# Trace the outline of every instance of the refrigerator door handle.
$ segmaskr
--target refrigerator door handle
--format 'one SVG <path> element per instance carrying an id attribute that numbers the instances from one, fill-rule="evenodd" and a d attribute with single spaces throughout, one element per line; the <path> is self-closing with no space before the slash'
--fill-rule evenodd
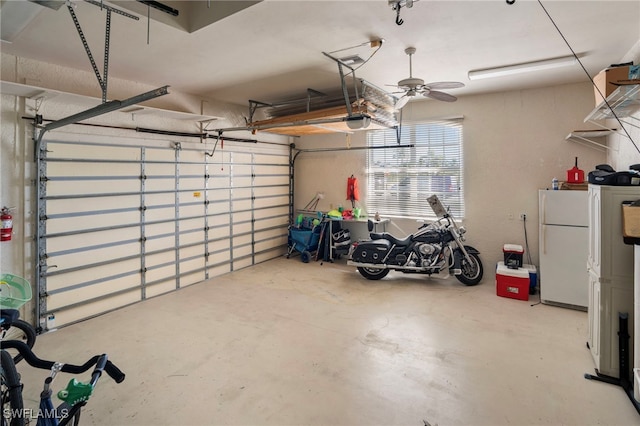
<path id="1" fill-rule="evenodd" d="M 542 193 L 541 201 L 542 207 L 541 209 L 542 213 L 541 223 L 545 224 L 546 223 L 546 193 Z"/>
<path id="2" fill-rule="evenodd" d="M 541 226 L 542 231 L 541 234 L 542 241 L 540 242 L 540 246 L 541 244 L 543 254 L 547 254 L 546 251 L 546 225 L 543 223 Z"/>

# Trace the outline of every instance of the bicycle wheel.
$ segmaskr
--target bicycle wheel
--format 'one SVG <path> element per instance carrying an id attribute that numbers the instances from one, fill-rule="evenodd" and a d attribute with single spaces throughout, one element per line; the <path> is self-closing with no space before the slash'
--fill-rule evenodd
<path id="1" fill-rule="evenodd" d="M 14 321 L 11 326 L 5 333 L 2 340 L 4 341 L 17 340 L 27 344 L 32 349 L 36 340 L 36 333 L 33 327 L 28 323 L 19 319 Z M 13 359 L 16 364 L 23 358 L 16 349 L 8 350 Z"/>
<path id="2" fill-rule="evenodd" d="M 10 354 L 4 350 L 0 350 L 0 361 L 1 366 L 0 375 L 0 382 L 2 409 L 2 426 L 25 426 L 22 393 L 22 386 L 20 383 L 20 378 L 15 367 L 15 364 Z"/>

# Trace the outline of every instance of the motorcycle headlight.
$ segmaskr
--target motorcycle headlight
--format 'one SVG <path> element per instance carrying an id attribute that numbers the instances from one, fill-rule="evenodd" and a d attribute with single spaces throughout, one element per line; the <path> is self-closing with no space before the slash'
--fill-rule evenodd
<path id="1" fill-rule="evenodd" d="M 459 234 L 462 235 L 466 233 L 466 228 L 464 226 L 460 226 L 459 229 Z"/>

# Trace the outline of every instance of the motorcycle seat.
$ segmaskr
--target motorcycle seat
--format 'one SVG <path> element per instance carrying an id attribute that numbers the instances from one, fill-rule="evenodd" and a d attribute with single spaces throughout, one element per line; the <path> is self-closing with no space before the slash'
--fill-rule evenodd
<path id="1" fill-rule="evenodd" d="M 381 233 L 370 233 L 370 238 L 373 240 L 377 240 L 384 239 L 388 240 L 392 243 L 399 246 L 406 246 L 410 244 L 412 240 L 412 236 L 411 235 L 403 239 L 399 239 L 390 234 L 386 232 Z"/>

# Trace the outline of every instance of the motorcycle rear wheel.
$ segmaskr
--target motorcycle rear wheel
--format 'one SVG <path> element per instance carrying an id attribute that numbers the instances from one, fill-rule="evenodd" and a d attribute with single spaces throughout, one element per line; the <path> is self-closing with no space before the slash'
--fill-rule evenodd
<path id="1" fill-rule="evenodd" d="M 385 277 L 389 273 L 389 269 L 383 268 L 385 269 L 372 268 L 358 267 L 357 269 L 361 275 L 367 279 L 372 280 L 379 280 Z"/>
<path id="2" fill-rule="evenodd" d="M 463 255 L 460 260 L 460 268 L 462 272 L 461 274 L 455 276 L 460 282 L 467 286 L 473 286 L 478 284 L 482 280 L 483 276 L 483 266 L 481 261 L 479 257 L 476 253 L 468 253 L 472 261 L 473 262 L 468 262 L 466 258 Z"/>

